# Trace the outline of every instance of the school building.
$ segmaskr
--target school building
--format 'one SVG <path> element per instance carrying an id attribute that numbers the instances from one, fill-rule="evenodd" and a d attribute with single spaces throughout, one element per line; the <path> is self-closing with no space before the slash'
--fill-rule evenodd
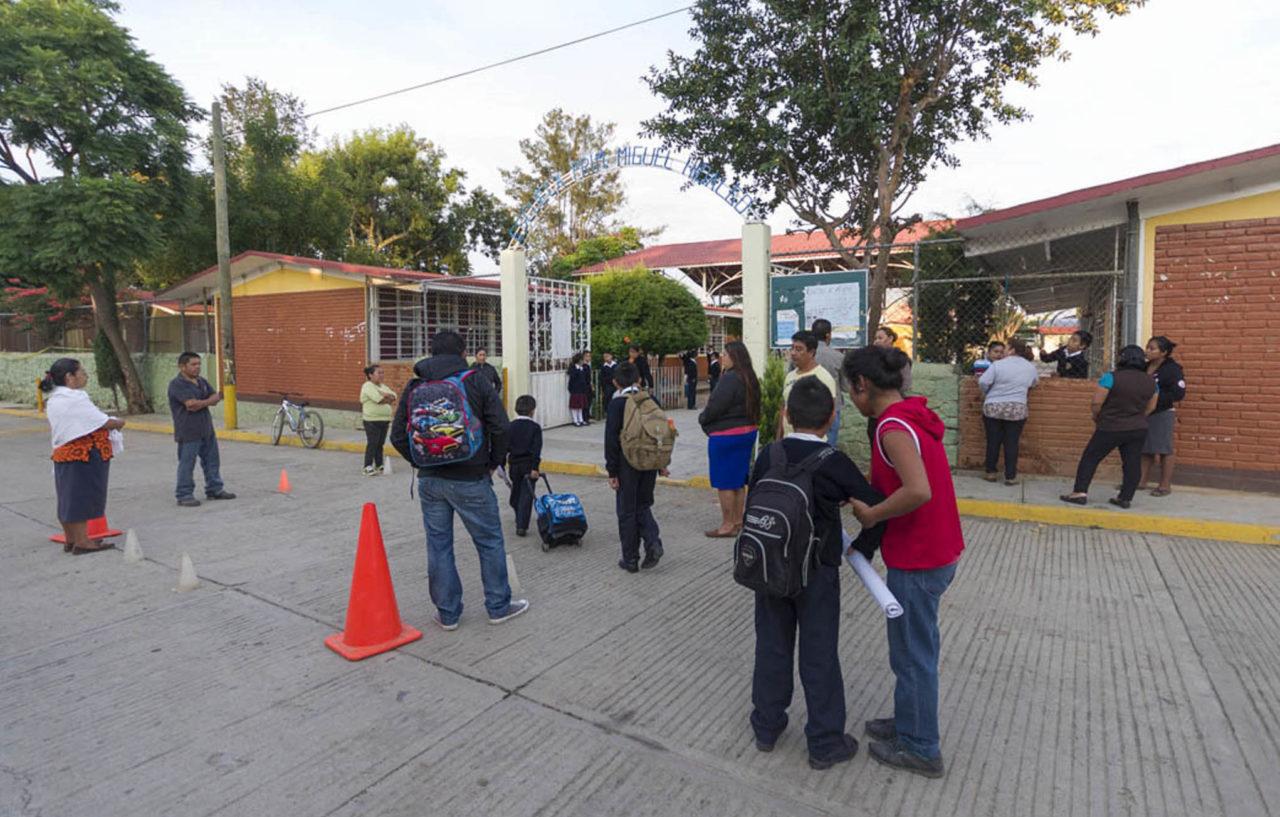
<path id="1" fill-rule="evenodd" d="M 1152 335 L 1165 335 L 1179 345 L 1174 354 L 1186 370 L 1187 396 L 1177 409 L 1176 482 L 1247 490 L 1280 491 L 1280 419 L 1271 408 L 1280 397 L 1280 144 L 1090 187 L 956 221 L 956 229 L 966 240 L 966 254 L 998 276 L 1032 269 L 1044 272 L 1038 287 L 1078 288 L 1101 273 L 1114 273 L 1114 322 L 1093 332 L 1110 356 L 1124 343 L 1144 345 Z M 1070 475 L 1091 431 L 1089 406 L 1094 386 L 1091 382 L 1049 381 L 1032 393 L 1029 420 L 1021 440 L 1027 472 Z M 981 468 L 983 444 L 979 392 L 971 378 L 962 382 L 959 466 Z M 1110 364 L 1104 359 L 1090 373 L 1099 376 Z"/>

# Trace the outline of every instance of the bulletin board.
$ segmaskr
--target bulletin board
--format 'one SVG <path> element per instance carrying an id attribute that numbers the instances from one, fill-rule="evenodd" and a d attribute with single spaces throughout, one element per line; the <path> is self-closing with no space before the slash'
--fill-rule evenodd
<path id="1" fill-rule="evenodd" d="M 802 329 L 811 329 L 812 322 L 823 317 L 832 323 L 832 346 L 836 348 L 851 348 L 867 344 L 866 314 L 868 270 L 852 270 L 809 274 L 773 275 L 770 279 L 770 345 L 775 348 L 789 347 L 794 333 Z"/>

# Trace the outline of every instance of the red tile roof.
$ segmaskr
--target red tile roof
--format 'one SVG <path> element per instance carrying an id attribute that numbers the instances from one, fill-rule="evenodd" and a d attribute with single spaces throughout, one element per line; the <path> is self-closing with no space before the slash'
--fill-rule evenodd
<path id="1" fill-rule="evenodd" d="M 657 245 L 581 269 L 578 274 L 596 273 L 615 268 L 628 268 L 642 264 L 651 269 L 741 265 L 742 254 L 740 238 L 697 242 Z M 771 241 L 771 255 L 776 258 L 794 258 L 798 256 L 809 258 L 836 258 L 837 254 L 821 231 L 774 235 Z M 899 232 L 895 243 L 908 243 L 920 240 L 933 232 L 948 229 L 950 221 L 924 221 Z"/>
<path id="2" fill-rule="evenodd" d="M 1280 155 L 1280 143 L 1266 147 L 1187 165 L 1081 189 L 958 220 L 954 225 L 961 231 L 1106 197 L 1145 187 L 1177 180 L 1205 172 L 1229 167 Z"/>

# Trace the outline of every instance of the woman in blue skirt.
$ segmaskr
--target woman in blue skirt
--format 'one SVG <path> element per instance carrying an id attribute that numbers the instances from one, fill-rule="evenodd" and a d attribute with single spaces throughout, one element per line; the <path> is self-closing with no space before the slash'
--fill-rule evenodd
<path id="1" fill-rule="evenodd" d="M 91 541 L 88 535 L 88 521 L 105 516 L 110 461 L 114 452 L 110 433 L 124 427 L 125 421 L 108 416 L 96 407 L 84 389 L 89 377 L 77 359 L 63 358 L 54 362 L 41 384 L 41 390 L 49 395 L 46 400 L 46 416 L 50 423 L 58 517 L 65 534 L 64 551 L 77 555 L 112 549 L 112 544 Z"/>
<path id="2" fill-rule="evenodd" d="M 748 350 L 742 342 L 735 341 L 727 344 L 721 358 L 722 372 L 719 380 L 699 418 L 699 423 L 708 437 L 708 455 L 711 485 L 718 491 L 722 520 L 720 527 L 704 532 L 708 538 L 727 538 L 735 536 L 742 526 L 747 484 L 757 436 L 760 413 L 760 390 Z"/>

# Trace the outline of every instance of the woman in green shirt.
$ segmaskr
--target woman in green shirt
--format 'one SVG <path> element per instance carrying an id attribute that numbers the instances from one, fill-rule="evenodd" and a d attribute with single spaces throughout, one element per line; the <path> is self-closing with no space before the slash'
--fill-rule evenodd
<path id="1" fill-rule="evenodd" d="M 360 396 L 363 425 L 366 433 L 367 443 L 365 452 L 363 473 L 367 476 L 372 476 L 383 472 L 383 450 L 396 401 L 396 393 L 383 382 L 384 375 L 380 365 L 370 365 L 363 370 L 367 380 L 362 386 Z"/>

